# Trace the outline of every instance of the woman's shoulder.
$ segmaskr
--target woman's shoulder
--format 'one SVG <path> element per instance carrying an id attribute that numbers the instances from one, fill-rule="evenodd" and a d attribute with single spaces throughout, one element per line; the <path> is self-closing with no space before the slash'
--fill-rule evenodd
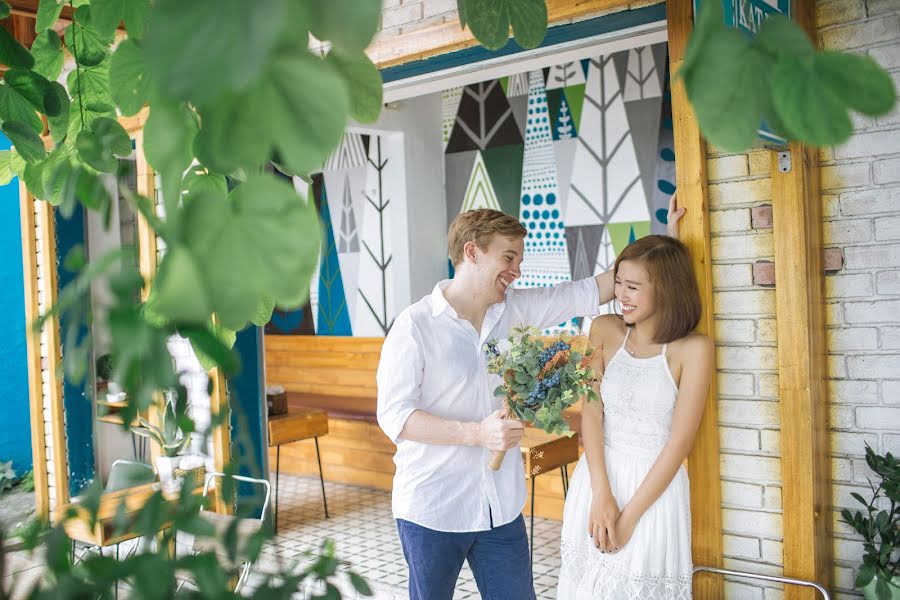
<path id="1" fill-rule="evenodd" d="M 616 315 L 607 314 L 595 317 L 592 321 L 589 334 L 589 337 L 594 344 L 604 341 L 616 336 L 620 337 L 624 336 L 625 328 L 624 322 Z"/>
<path id="2" fill-rule="evenodd" d="M 670 343 L 669 347 L 677 352 L 686 356 L 695 356 L 699 353 L 706 354 L 711 354 L 714 350 L 714 344 L 711 338 L 704 334 L 696 332 L 691 333 Z"/>

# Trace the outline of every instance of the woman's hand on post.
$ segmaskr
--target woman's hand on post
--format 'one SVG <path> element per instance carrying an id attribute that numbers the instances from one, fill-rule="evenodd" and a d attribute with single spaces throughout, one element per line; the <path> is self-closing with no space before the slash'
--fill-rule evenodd
<path id="1" fill-rule="evenodd" d="M 667 235 L 676 239 L 679 239 L 679 222 L 685 212 L 685 207 L 678 208 L 676 199 L 677 191 L 670 197 L 667 215 Z"/>
<path id="2" fill-rule="evenodd" d="M 595 545 L 603 552 L 612 552 L 619 546 L 616 528 L 616 524 L 620 515 L 618 504 L 610 491 L 593 492 L 588 519 L 588 533 L 594 540 Z"/>

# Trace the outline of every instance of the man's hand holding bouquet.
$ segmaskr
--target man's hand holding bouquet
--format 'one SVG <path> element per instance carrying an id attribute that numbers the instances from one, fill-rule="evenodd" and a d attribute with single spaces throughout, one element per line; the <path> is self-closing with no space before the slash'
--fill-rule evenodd
<path id="1" fill-rule="evenodd" d="M 496 388 L 494 395 L 503 397 L 510 416 L 530 423 L 548 433 L 573 435 L 563 416 L 562 412 L 583 397 L 590 401 L 598 398 L 592 387 L 596 377 L 589 363 L 592 352 L 586 336 L 542 336 L 534 327 L 516 327 L 506 341 L 489 340 L 484 346 L 488 357 L 488 372 L 501 376 L 502 384 Z M 506 451 L 494 451 L 489 464 L 493 470 L 499 470 Z"/>

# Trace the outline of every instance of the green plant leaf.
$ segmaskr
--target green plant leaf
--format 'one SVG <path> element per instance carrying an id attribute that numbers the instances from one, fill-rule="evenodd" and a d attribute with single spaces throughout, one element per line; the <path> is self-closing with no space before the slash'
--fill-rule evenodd
<path id="1" fill-rule="evenodd" d="M 212 309 L 227 329 L 240 330 L 251 320 L 264 299 L 293 299 L 308 292 L 308 282 L 314 269 L 321 241 L 320 223 L 313 204 L 303 202 L 290 185 L 270 175 L 254 175 L 233 190 L 227 198 L 213 193 L 199 194 L 184 208 L 184 237 L 196 261 L 206 267 L 201 276 Z"/>
<path id="2" fill-rule="evenodd" d="M 5 83 L 0 83 L 0 120 L 5 121 L 9 120 L 23 122 L 27 124 L 32 130 L 39 134 L 43 131 L 43 123 L 36 113 L 30 102 L 26 99 L 17 91 Z"/>
<path id="3" fill-rule="evenodd" d="M 277 152 L 281 164 L 292 173 L 308 173 L 319 167 L 338 143 L 344 131 L 349 104 L 346 85 L 332 65 L 305 53 L 280 52 L 257 85 L 245 94 L 231 98 L 202 113 L 203 125 L 197 140 L 198 159 L 217 172 L 230 173 L 241 167 L 250 169 L 261 165 Z M 316 81 L 316 86 L 296 85 L 297 81 Z"/>
<path id="4" fill-rule="evenodd" d="M 207 327 L 197 326 L 185 327 L 179 326 L 179 333 L 188 338 L 202 367 L 207 371 L 219 365 L 227 374 L 235 372 L 241 367 L 237 354 L 232 351 L 236 338 L 236 332 L 217 324 L 210 323 Z"/>
<path id="5" fill-rule="evenodd" d="M 10 14 L 10 8 L 8 4 L 5 0 L 0 0 L 0 19 L 6 19 Z"/>
<path id="6" fill-rule="evenodd" d="M 205 323 L 210 315 L 210 304 L 202 286 L 196 285 L 202 278 L 200 266 L 187 248 L 179 244 L 169 247 L 160 265 L 158 274 L 153 283 L 156 293 L 154 309 L 172 321 L 191 323 Z"/>
<path id="7" fill-rule="evenodd" d="M 80 67 L 71 71 L 67 77 L 67 86 L 73 99 L 80 93 L 82 103 L 86 105 L 91 104 L 102 104 L 109 105 L 113 104 L 109 91 L 109 61 L 105 61 L 95 66 L 89 67 Z"/>
<path id="8" fill-rule="evenodd" d="M 509 38 L 510 25 L 517 43 L 525 49 L 536 48 L 545 38 L 548 20 L 545 0 L 463 0 L 465 7 L 466 23 L 478 41 L 488 49 L 496 50 L 505 46 Z"/>
<path id="9" fill-rule="evenodd" d="M 113 100 L 124 115 L 134 115 L 142 109 L 147 100 L 149 88 L 149 80 L 146 74 L 146 68 L 142 49 L 139 42 L 129 39 L 119 44 L 110 61 L 109 74 L 110 94 Z"/>
<path id="10" fill-rule="evenodd" d="M 19 121 L 3 121 L 2 130 L 15 146 L 18 153 L 26 162 L 33 163 L 41 161 L 46 157 L 46 151 L 43 142 L 40 137 L 31 127 L 24 123 Z"/>
<path id="11" fill-rule="evenodd" d="M 815 57 L 815 71 L 824 86 L 847 106 L 864 114 L 872 116 L 884 115 L 892 110 L 896 101 L 896 93 L 893 80 L 890 75 L 875 62 L 871 57 L 839 52 L 822 52 Z"/>
<path id="12" fill-rule="evenodd" d="M 775 108 L 787 131 L 793 138 L 818 146 L 838 144 L 847 139 L 852 132 L 853 128 L 845 106 L 841 100 L 823 86 L 811 59 L 803 60 L 788 56 L 779 59 L 772 74 L 772 97 Z"/>
<path id="13" fill-rule="evenodd" d="M 34 70 L 45 77 L 49 80 L 56 80 L 60 75 L 64 61 L 64 54 L 61 41 L 59 36 L 54 30 L 45 30 L 37 35 L 33 44 L 32 43 L 31 51 L 35 61 Z"/>
<path id="14" fill-rule="evenodd" d="M 702 66 L 692 69 L 683 76 L 690 100 L 695 110 L 701 130 L 707 139 L 716 145 L 730 151 L 741 151 L 749 147 L 755 140 L 766 102 L 766 88 L 759 83 L 765 79 L 768 60 L 764 54 L 750 45 L 740 32 L 732 29 L 724 28 L 711 31 L 702 49 Z"/>
<path id="15" fill-rule="evenodd" d="M 15 39 L 11 33 L 4 28 L 0 27 L 0 62 L 10 68 L 15 69 L 31 69 L 34 65 L 34 59 L 30 52 Z"/>
<path id="16" fill-rule="evenodd" d="M 815 53 L 815 49 L 810 39 L 802 28 L 795 22 L 783 15 L 773 14 L 764 21 L 758 33 L 754 39 L 754 43 L 759 45 L 761 49 L 775 56 L 790 55 L 798 57 L 808 56 Z"/>
<path id="17" fill-rule="evenodd" d="M 227 195 L 228 191 L 228 185 L 225 177 L 218 174 L 210 174 L 203 170 L 196 170 L 192 169 L 185 175 L 182 187 L 184 191 L 183 202 L 188 203 L 193 196 L 204 193 L 209 193 Z"/>
<path id="18" fill-rule="evenodd" d="M 90 128 L 82 130 L 77 136 L 76 145 L 80 159 L 92 168 L 102 172 L 113 173 L 118 169 L 118 161 L 116 157 L 128 156 L 132 152 L 130 137 L 118 121 L 107 117 L 100 117 L 93 121 Z"/>
<path id="19" fill-rule="evenodd" d="M 38 163 L 26 163 L 22 175 L 22 179 L 30 193 L 37 199 L 43 200 L 47 198 L 43 182 L 42 172 L 44 163 L 40 162 Z"/>
<path id="20" fill-rule="evenodd" d="M 337 47 L 348 52 L 361 52 L 368 46 L 378 29 L 381 17 L 381 0 L 331 0 L 327 2 L 309 2 L 310 13 L 310 30 L 317 39 L 331 41 Z"/>
<path id="21" fill-rule="evenodd" d="M 28 102 L 33 109 L 43 113 L 50 117 L 59 115 L 62 108 L 60 99 L 51 88 L 51 83 L 43 76 L 31 70 L 10 69 L 6 74 L 4 78 L 7 84 Z"/>
<path id="22" fill-rule="evenodd" d="M 264 298 L 253 317 L 250 319 L 253 324 L 259 327 L 264 327 L 270 320 L 276 304 L 273 298 Z"/>
<path id="23" fill-rule="evenodd" d="M 352 118 L 361 123 L 371 123 L 377 120 L 381 112 L 383 101 L 383 85 L 381 73 L 368 57 L 363 53 L 346 55 L 335 48 L 325 59 L 332 64 L 343 77 L 348 89 L 350 102 L 349 113 Z"/>
<path id="24" fill-rule="evenodd" d="M 239 91 L 245 89 L 257 79 L 275 47 L 283 22 L 285 0 L 193 0 L 186 2 L 179 0 L 159 0 L 154 5 L 147 27 L 145 42 L 148 71 L 160 85 L 162 92 L 174 99 L 188 100 L 201 105 L 228 91 Z M 229 15 L 223 19 L 209 18 L 214 14 Z"/>
<path id="25" fill-rule="evenodd" d="M 64 4 L 56 1 L 58 0 L 40 0 L 36 17 L 35 29 L 36 33 L 41 33 L 53 26 L 59 18 Z"/>
<path id="26" fill-rule="evenodd" d="M 189 166 L 193 158 L 192 144 L 197 130 L 196 122 L 189 108 L 182 104 L 173 104 L 158 102 L 152 107 L 144 129 L 144 150 L 148 161 L 163 177 L 163 198 L 177 198 L 180 193 L 180 187 L 185 169 Z"/>
<path id="27" fill-rule="evenodd" d="M 91 6 L 95 28 L 101 36 L 113 36 L 120 23 L 124 22 L 130 38 L 138 38 L 142 36 L 147 10 L 149 6 L 149 0 L 91 0 Z"/>
<path id="28" fill-rule="evenodd" d="M 706 52 L 705 46 L 713 32 L 721 31 L 728 28 L 724 25 L 724 14 L 722 5 L 717 2 L 704 2 L 702 4 L 693 29 L 689 38 L 682 65 L 677 72 L 677 76 L 687 79 L 689 75 L 697 66 Z"/>
<path id="29" fill-rule="evenodd" d="M 109 54 L 109 47 L 113 40 L 113 34 L 101 35 L 93 24 L 91 16 L 91 6 L 85 5 L 78 8 L 75 12 L 73 23 L 65 30 L 64 39 L 67 47 L 81 67 L 91 67 L 99 65 Z"/>
<path id="30" fill-rule="evenodd" d="M 4 186 L 10 183 L 16 175 L 13 169 L 12 161 L 15 153 L 11 150 L 2 150 L 0 153 L 0 186 Z"/>
<path id="31" fill-rule="evenodd" d="M 68 94 L 65 89 L 60 83 L 53 81 L 50 87 L 50 93 L 55 94 L 61 107 L 58 115 L 52 117 L 48 117 L 48 124 L 50 133 L 53 140 L 58 143 L 65 137 L 69 126 L 70 110 L 70 102 Z"/>

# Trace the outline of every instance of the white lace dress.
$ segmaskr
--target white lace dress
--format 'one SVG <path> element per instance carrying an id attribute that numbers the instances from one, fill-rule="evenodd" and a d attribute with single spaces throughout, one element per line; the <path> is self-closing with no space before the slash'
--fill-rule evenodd
<path id="1" fill-rule="evenodd" d="M 682 465 L 670 485 L 640 519 L 629 542 L 617 553 L 602 554 L 586 531 L 592 495 L 589 469 L 583 454 L 574 472 L 565 504 L 561 538 L 561 566 L 557 596 L 559 600 L 678 600 L 691 598 L 691 532 L 688 476 Z M 601 394 L 604 404 L 604 431 L 606 464 L 610 486 L 620 508 L 624 508 L 642 482 L 669 436 L 677 389 L 668 366 L 665 345 L 660 355 L 642 359 L 632 357 L 625 350 L 624 342 L 607 366 L 601 382 Z"/>

